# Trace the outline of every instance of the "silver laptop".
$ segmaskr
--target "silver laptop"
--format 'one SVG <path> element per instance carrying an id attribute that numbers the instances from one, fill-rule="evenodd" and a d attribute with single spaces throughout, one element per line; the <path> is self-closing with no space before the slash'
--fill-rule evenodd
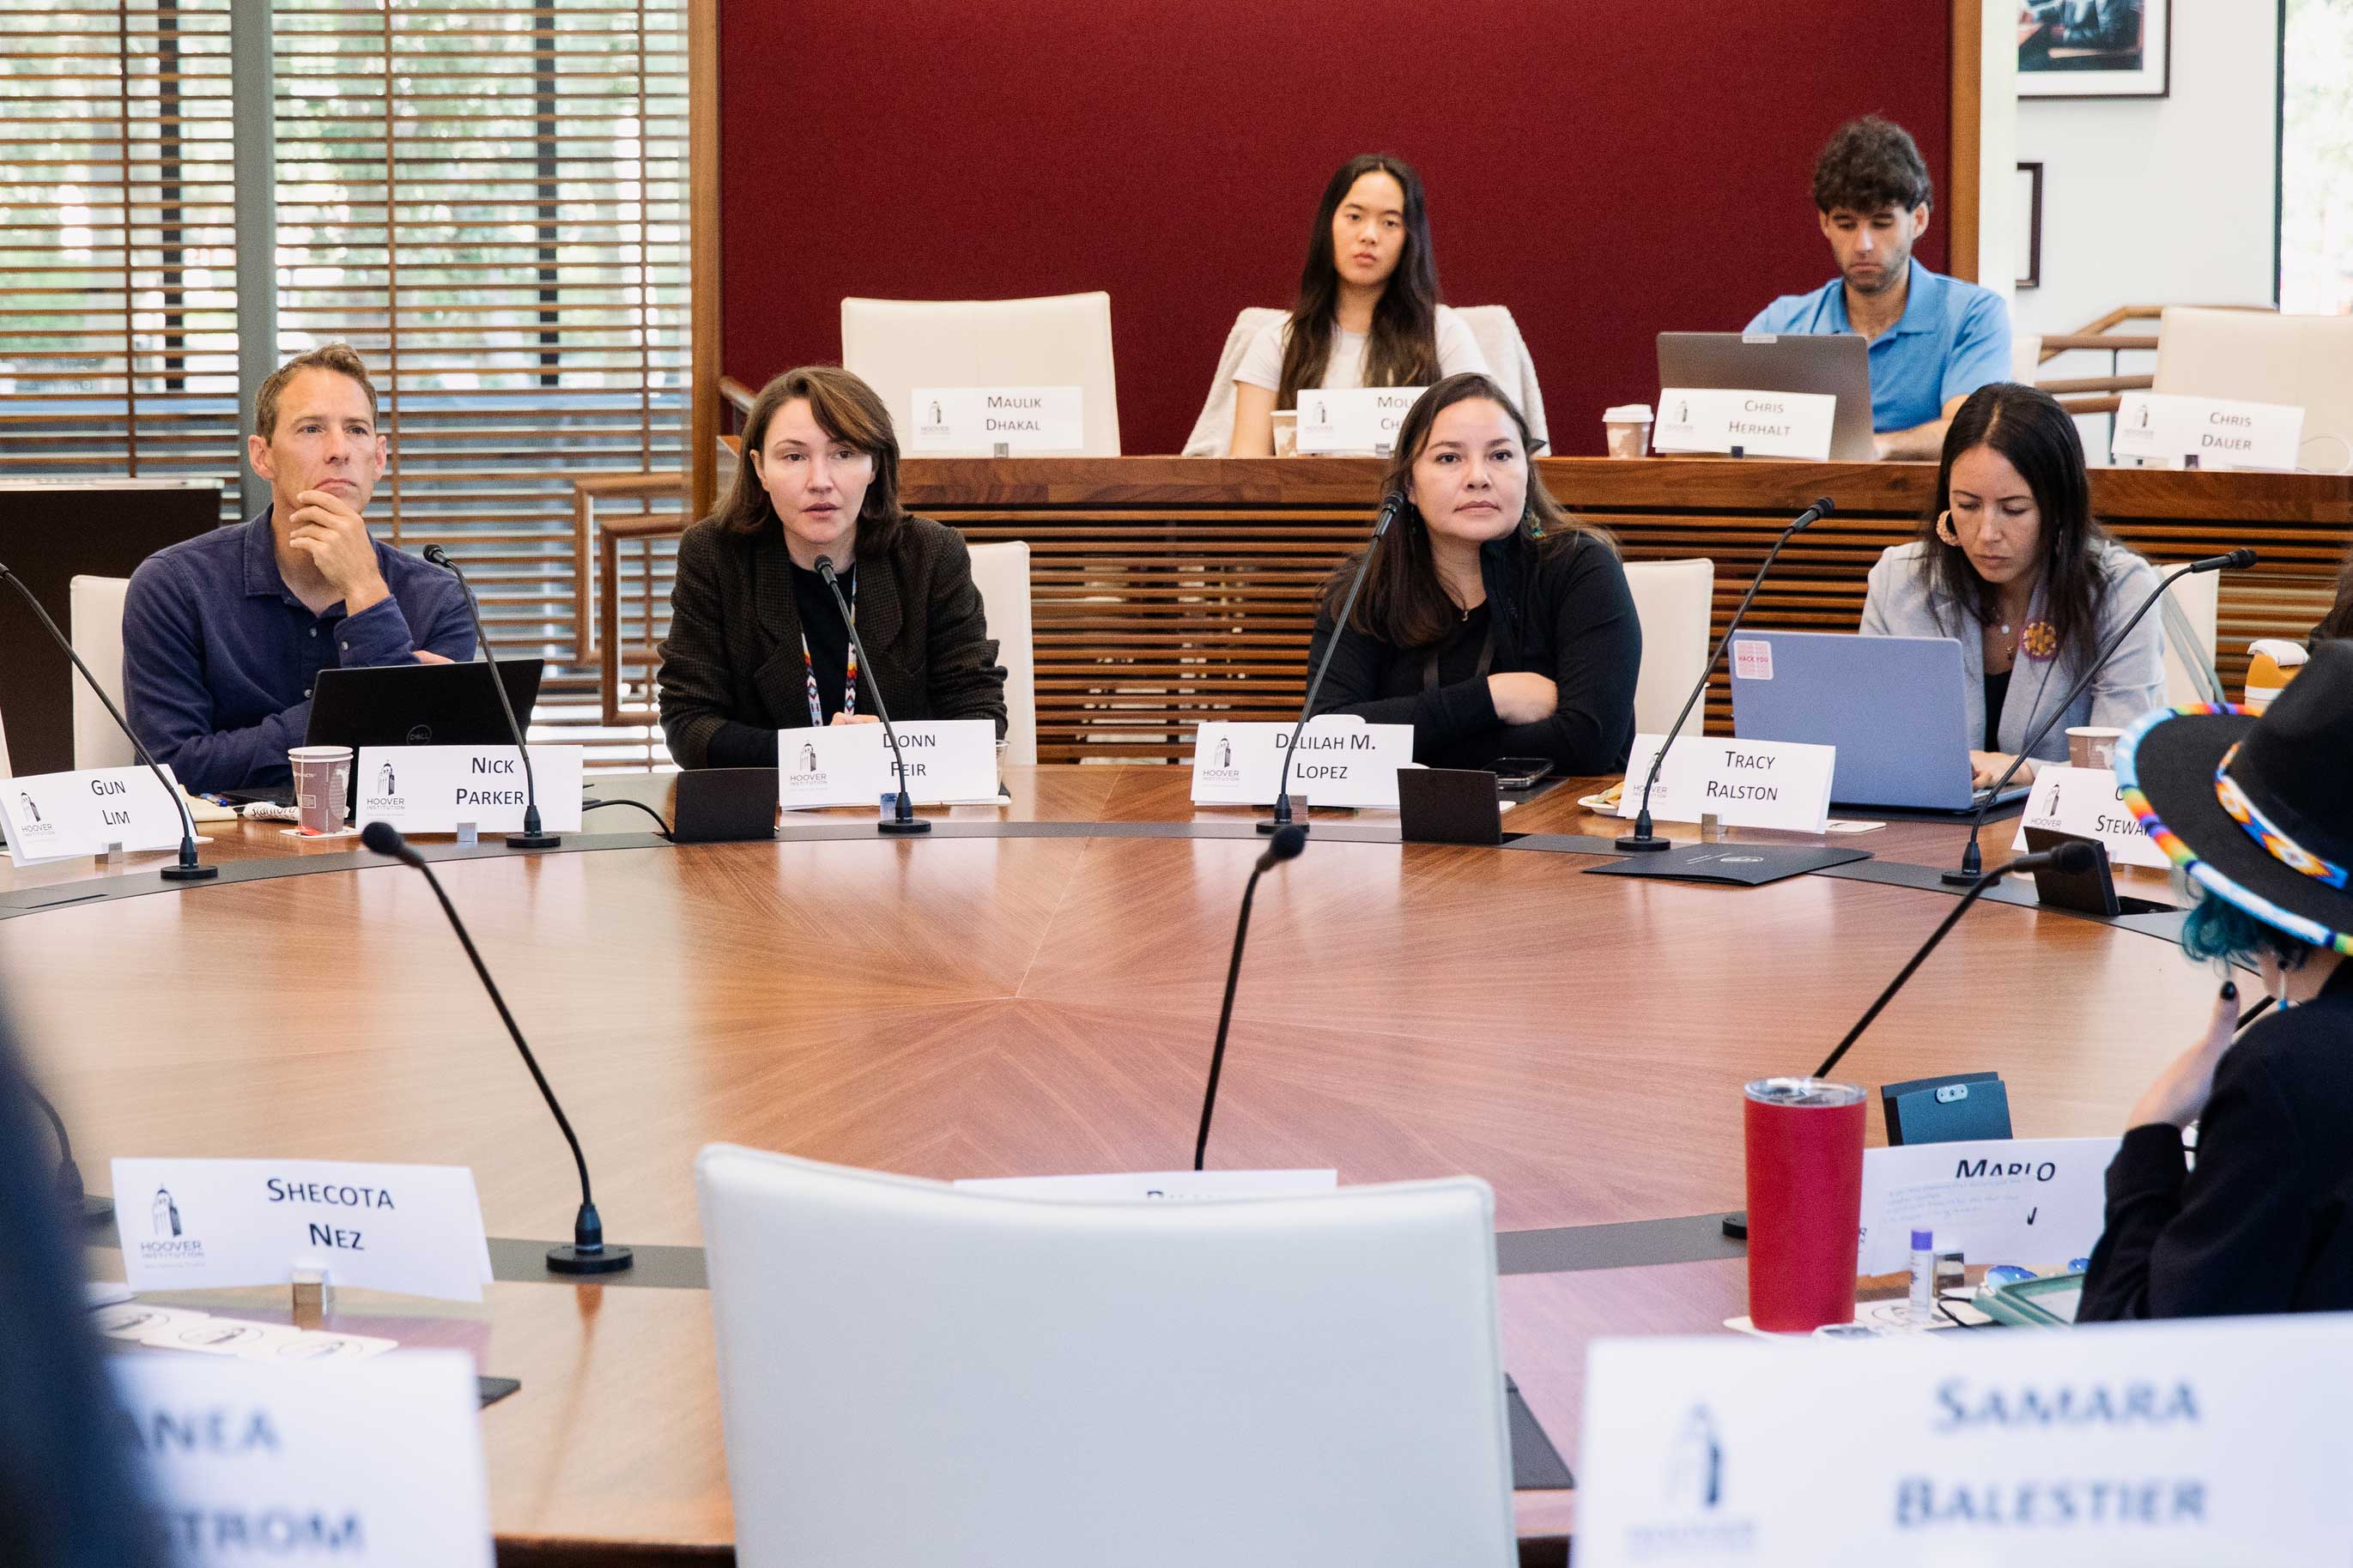
<path id="1" fill-rule="evenodd" d="M 1662 388 L 1725 389 L 1827 395 L 1837 398 L 1829 458 L 1838 462 L 1875 460 L 1867 341 L 1857 333 L 1813 334 L 1669 331 L 1658 334 L 1659 385 Z"/>

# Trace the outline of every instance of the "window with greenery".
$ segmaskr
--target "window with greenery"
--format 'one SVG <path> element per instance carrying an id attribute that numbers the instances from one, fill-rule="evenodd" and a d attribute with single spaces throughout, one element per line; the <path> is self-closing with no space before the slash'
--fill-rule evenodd
<path id="1" fill-rule="evenodd" d="M 2281 309 L 2293 313 L 2353 313 L 2353 0 L 2287 0 L 2284 9 L 2282 134 Z"/>

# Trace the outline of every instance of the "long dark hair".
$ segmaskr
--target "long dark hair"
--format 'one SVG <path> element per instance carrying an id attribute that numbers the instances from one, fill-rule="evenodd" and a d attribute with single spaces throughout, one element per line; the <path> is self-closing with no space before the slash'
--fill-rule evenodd
<path id="1" fill-rule="evenodd" d="M 1417 399 L 1400 424 L 1396 449 L 1384 478 L 1384 494 L 1408 495 L 1414 464 L 1427 445 L 1438 414 L 1458 403 L 1481 399 L 1499 405 L 1512 419 L 1529 463 L 1526 504 L 1520 525 L 1507 539 L 1517 566 L 1529 571 L 1554 552 L 1595 543 L 1614 551 L 1614 542 L 1605 531 L 1574 518 L 1550 495 L 1533 462 L 1536 442 L 1523 414 L 1492 377 L 1465 372 L 1439 381 Z M 1350 619 L 1352 628 L 1398 648 L 1426 647 L 1440 641 L 1461 617 L 1437 574 L 1427 525 L 1414 502 L 1408 499 L 1380 545 Z M 1354 556 L 1335 572 L 1321 592 L 1320 614 L 1335 616 L 1360 556 Z"/>
<path id="2" fill-rule="evenodd" d="M 2314 634 L 2316 640 L 2353 637 L 2353 554 L 2349 554 L 2337 578 L 2335 603 Z"/>
<path id="3" fill-rule="evenodd" d="M 786 403 L 806 398 L 817 425 L 828 435 L 872 458 L 873 471 L 860 510 L 856 554 L 869 559 L 886 552 L 905 515 L 898 499 L 899 447 L 888 410 L 880 395 L 860 377 L 837 365 L 815 365 L 791 369 L 765 384 L 744 419 L 740 462 L 729 495 L 716 514 L 726 532 L 752 536 L 781 526 L 753 456 L 764 452 L 769 426 Z"/>
<path id="4" fill-rule="evenodd" d="M 1298 393 L 1324 377 L 1335 331 L 1339 280 L 1333 235 L 1335 215 L 1356 181 L 1370 173 L 1386 173 L 1403 189 L 1405 237 L 1398 259 L 1377 304 L 1366 350 L 1364 386 L 1426 386 L 1439 378 L 1435 315 L 1440 298 L 1422 184 L 1417 173 L 1400 159 L 1386 154 L 1365 154 L 1350 159 L 1331 177 L 1317 208 L 1282 360 L 1276 408 L 1296 408 Z"/>
<path id="5" fill-rule="evenodd" d="M 1971 566 L 1963 549 L 1938 537 L 1937 520 L 1950 506 L 1950 477 L 1957 458 L 1983 445 L 2006 458 L 2030 486 L 2040 516 L 2042 616 L 2055 632 L 2054 659 L 2090 647 L 2107 585 L 2096 558 L 2111 538 L 2092 514 L 2085 457 L 2075 422 L 2050 395 L 2029 385 L 1999 382 L 1978 388 L 1956 413 L 1945 437 L 1935 494 L 1923 518 L 1919 536 L 1926 550 L 1922 570 L 1941 594 L 1973 608 L 1980 622 L 1990 621 L 1998 611 L 1998 591 Z"/>

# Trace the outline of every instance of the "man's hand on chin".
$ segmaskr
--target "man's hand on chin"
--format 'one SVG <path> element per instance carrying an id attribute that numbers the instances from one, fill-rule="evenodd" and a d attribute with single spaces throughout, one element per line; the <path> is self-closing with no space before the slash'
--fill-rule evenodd
<path id="1" fill-rule="evenodd" d="M 361 613 L 389 596 L 366 526 L 358 510 L 345 496 L 332 489 L 302 490 L 296 498 L 297 507 L 290 520 L 289 546 L 308 555 L 322 578 L 341 594 L 347 616 Z"/>

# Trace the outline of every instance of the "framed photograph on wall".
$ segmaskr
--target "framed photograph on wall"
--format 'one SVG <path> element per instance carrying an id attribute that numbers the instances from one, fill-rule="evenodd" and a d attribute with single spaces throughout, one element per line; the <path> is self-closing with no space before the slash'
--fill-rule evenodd
<path id="1" fill-rule="evenodd" d="M 2167 97 L 2169 89 L 2170 18 L 2172 0 L 2021 0 L 2018 25 L 2019 56 L 2018 92 L 2021 98 Z"/>

